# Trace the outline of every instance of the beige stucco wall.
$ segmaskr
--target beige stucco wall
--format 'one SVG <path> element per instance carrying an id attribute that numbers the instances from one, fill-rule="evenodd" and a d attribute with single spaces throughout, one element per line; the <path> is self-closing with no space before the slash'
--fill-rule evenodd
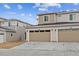
<path id="1" fill-rule="evenodd" d="M 4 19 L 0 19 L 0 21 L 6 21 Z"/>
<path id="2" fill-rule="evenodd" d="M 2 26 L 8 26 L 8 22 L 6 21 L 3 22 L 2 20 L 1 25 Z"/>
<path id="3" fill-rule="evenodd" d="M 6 41 L 16 41 L 17 39 L 16 38 L 16 34 L 12 32 L 6 32 Z M 12 33 L 12 37 L 11 35 Z"/>
<path id="4" fill-rule="evenodd" d="M 25 31 L 26 33 L 25 29 L 26 31 L 26 26 L 30 25 L 29 24 L 21 23 L 23 22 L 15 21 L 11 21 L 11 24 L 15 26 L 10 26 L 14 28 L 15 28 L 16 34 L 15 32 L 15 36 L 16 40 L 20 40 L 25 41 Z M 17 28 L 17 23 L 18 22 L 18 26 Z"/>
<path id="5" fill-rule="evenodd" d="M 76 13 L 75 18 L 74 22 L 75 20 L 75 22 L 79 22 L 79 13 Z"/>
<path id="6" fill-rule="evenodd" d="M 69 22 L 69 14 L 57 14 L 56 18 L 57 16 L 57 22 Z"/>
<path id="7" fill-rule="evenodd" d="M 24 35 L 25 37 L 24 32 L 25 31 L 19 31 L 21 30 L 17 31 L 15 32 L 17 33 L 10 32 L 6 32 L 7 36 L 6 34 L 6 41 L 15 41 L 20 40 L 24 41 L 25 39 Z M 13 34 L 13 36 L 10 35 Z"/>
<path id="8" fill-rule="evenodd" d="M 10 21 L 10 25 L 13 26 L 17 26 L 17 21 Z"/>
<path id="9" fill-rule="evenodd" d="M 25 34 L 26 30 L 25 32 L 26 29 L 22 27 L 18 27 L 16 30 L 16 35 L 17 39 L 24 41 L 25 41 Z"/>
<path id="10" fill-rule="evenodd" d="M 18 26 L 22 26 L 20 27 L 24 26 L 24 24 L 20 22 L 18 22 Z"/>
<path id="11" fill-rule="evenodd" d="M 61 13 L 57 14 L 48 14 L 44 15 L 46 14 L 42 15 L 39 15 L 38 18 L 38 24 L 53 23 L 60 22 L 79 22 L 79 13 Z M 48 16 L 49 17 L 48 22 L 45 22 L 44 20 L 44 16 Z M 73 20 L 70 20 L 69 17 L 70 14 L 73 14 Z"/>
<path id="12" fill-rule="evenodd" d="M 9 26 L 9 22 L 10 22 L 10 26 L 13 27 L 17 27 L 17 23 L 19 27 L 23 27 L 32 26 L 29 24 L 17 21 L 12 21 L 14 20 L 10 21 L 0 21 L 0 26 Z"/>
<path id="13" fill-rule="evenodd" d="M 42 15 L 38 16 L 38 24 L 41 24 L 52 23 L 56 22 L 55 18 L 56 19 L 55 17 L 57 16 L 54 14 L 49 14 L 47 15 Z M 44 16 L 48 16 L 48 21 L 46 23 L 44 20 Z"/>
<path id="14" fill-rule="evenodd" d="M 58 14 L 57 17 L 57 22 L 79 22 L 79 13 L 69 13 L 65 14 Z M 73 16 L 73 20 L 70 20 L 69 17 L 70 14 L 74 15 Z M 58 16 L 59 15 L 61 16 Z"/>
<path id="15" fill-rule="evenodd" d="M 16 34 L 12 32 L 0 31 L 0 33 L 4 33 L 3 40 L 3 42 L 14 41 L 18 40 L 16 38 Z M 13 34 L 13 36 L 10 35 Z"/>
<path id="16" fill-rule="evenodd" d="M 11 26 L 17 26 L 18 23 L 18 27 L 24 27 L 31 26 L 31 25 L 23 23 L 24 22 L 14 21 L 10 21 Z"/>

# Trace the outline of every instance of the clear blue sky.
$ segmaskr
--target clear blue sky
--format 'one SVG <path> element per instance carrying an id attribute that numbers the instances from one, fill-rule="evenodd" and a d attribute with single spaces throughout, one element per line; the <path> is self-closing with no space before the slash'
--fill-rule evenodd
<path id="1" fill-rule="evenodd" d="M 1 17 L 9 19 L 15 18 L 13 19 L 19 19 L 23 21 L 27 22 L 31 24 L 36 24 L 37 23 L 36 20 L 37 16 L 36 18 L 37 14 L 42 13 L 47 13 L 54 12 L 58 12 L 68 10 L 66 11 L 73 10 L 79 10 L 79 4 L 77 3 L 6 3 L 8 4 L 4 3 L 0 3 L 0 17 Z"/>

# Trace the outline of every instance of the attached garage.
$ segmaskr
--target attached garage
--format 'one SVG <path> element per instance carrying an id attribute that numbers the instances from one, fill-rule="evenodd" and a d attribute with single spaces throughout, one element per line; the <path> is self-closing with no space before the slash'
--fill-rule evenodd
<path id="1" fill-rule="evenodd" d="M 0 31 L 0 43 L 4 42 L 4 33 L 1 33 Z"/>
<path id="2" fill-rule="evenodd" d="M 13 39 L 15 39 L 14 35 L 12 35 L 16 33 L 14 30 L 2 27 L 0 27 L 0 43 L 11 41 L 13 41 Z"/>
<path id="3" fill-rule="evenodd" d="M 79 42 L 79 29 L 60 29 L 58 32 L 58 41 L 61 42 Z"/>
<path id="4" fill-rule="evenodd" d="M 29 36 L 29 40 L 35 42 L 49 42 L 50 40 L 50 30 L 38 30 L 34 31 L 30 31 Z"/>

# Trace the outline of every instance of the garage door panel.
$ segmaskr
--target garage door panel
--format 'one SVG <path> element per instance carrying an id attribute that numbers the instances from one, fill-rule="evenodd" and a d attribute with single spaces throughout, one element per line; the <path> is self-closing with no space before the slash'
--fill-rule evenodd
<path id="1" fill-rule="evenodd" d="M 39 35 L 37 35 L 37 34 L 33 32 L 34 33 L 30 33 L 29 37 L 30 36 L 29 40 L 30 38 L 30 41 L 36 41 Z"/>
<path id="2" fill-rule="evenodd" d="M 31 42 L 32 41 L 43 42 L 49 42 L 50 38 L 50 32 L 31 32 L 29 36 L 31 37 L 29 38 Z"/>
<path id="3" fill-rule="evenodd" d="M 4 35 L 0 35 L 0 43 L 2 43 L 4 38 Z"/>
<path id="4" fill-rule="evenodd" d="M 68 30 L 64 31 L 59 31 L 58 38 L 59 36 L 59 41 L 62 42 L 79 42 L 79 30 Z"/>

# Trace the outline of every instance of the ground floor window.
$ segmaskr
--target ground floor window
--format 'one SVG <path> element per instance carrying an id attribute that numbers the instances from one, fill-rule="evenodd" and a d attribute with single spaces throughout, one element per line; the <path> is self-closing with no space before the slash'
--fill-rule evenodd
<path id="1" fill-rule="evenodd" d="M 26 31 L 25 33 L 25 41 L 26 39 Z"/>
<path id="2" fill-rule="evenodd" d="M 40 30 L 40 32 L 44 32 L 44 30 Z"/>
<path id="3" fill-rule="evenodd" d="M 39 30 L 35 30 L 34 32 L 39 32 Z"/>
<path id="4" fill-rule="evenodd" d="M 29 32 L 50 32 L 50 30 L 32 30 Z"/>
<path id="5" fill-rule="evenodd" d="M 29 32 L 33 32 L 35 31 L 31 31 Z"/>
<path id="6" fill-rule="evenodd" d="M 50 30 L 45 30 L 45 32 L 50 32 Z"/>
<path id="7" fill-rule="evenodd" d="M 12 36 L 13 36 L 12 32 L 11 35 Z"/>

